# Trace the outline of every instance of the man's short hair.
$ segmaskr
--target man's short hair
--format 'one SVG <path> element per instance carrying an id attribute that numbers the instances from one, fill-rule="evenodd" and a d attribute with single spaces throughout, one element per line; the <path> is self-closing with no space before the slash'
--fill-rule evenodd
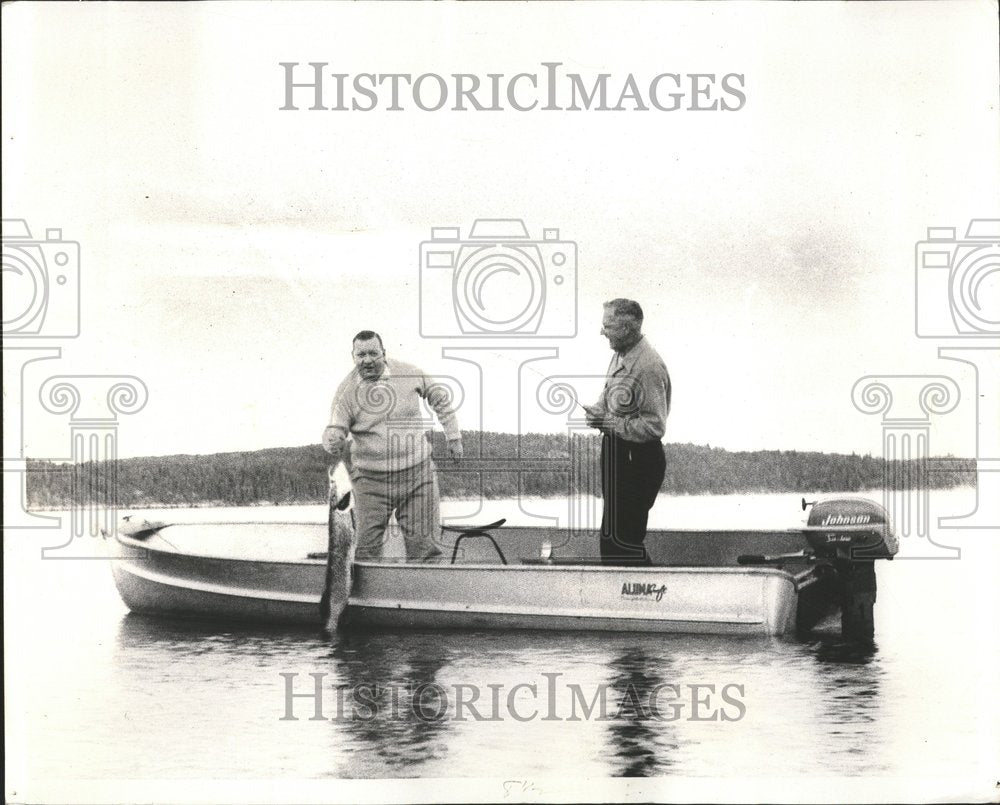
<path id="1" fill-rule="evenodd" d="M 615 316 L 633 319 L 639 324 L 643 323 L 643 312 L 639 303 L 633 300 L 622 298 L 617 298 L 603 304 L 606 308 L 611 308 Z"/>
<path id="2" fill-rule="evenodd" d="M 384 352 L 384 345 L 379 334 L 370 330 L 362 330 L 357 333 L 352 340 L 352 346 L 359 341 L 365 341 L 373 339 L 377 339 L 380 347 Z"/>

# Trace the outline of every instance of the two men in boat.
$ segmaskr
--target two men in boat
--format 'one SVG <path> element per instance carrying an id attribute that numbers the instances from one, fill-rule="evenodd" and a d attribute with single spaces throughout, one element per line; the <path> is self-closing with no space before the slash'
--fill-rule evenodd
<path id="1" fill-rule="evenodd" d="M 380 334 L 364 329 L 352 339 L 352 356 L 355 367 L 339 385 L 332 405 L 330 421 L 323 434 L 323 447 L 336 459 L 349 456 L 358 517 L 356 559 L 381 559 L 388 520 L 393 511 L 403 533 L 408 560 L 432 560 L 441 553 L 435 542 L 440 530 L 440 495 L 426 422 L 422 417 L 420 402 L 423 398 L 435 413 L 444 430 L 450 455 L 458 460 L 463 454 L 461 434 L 446 388 L 435 384 L 418 367 L 387 357 Z M 348 433 L 353 437 L 348 447 Z"/>
<path id="2" fill-rule="evenodd" d="M 642 333 L 643 311 L 636 301 L 618 298 L 604 304 L 602 331 L 614 352 L 601 398 L 593 405 L 584 407 L 588 425 L 602 431 L 601 470 L 604 505 L 601 529 L 600 550 L 603 563 L 648 565 L 650 561 L 644 547 L 649 512 L 659 492 L 665 473 L 665 460 L 662 443 L 671 402 L 671 381 L 664 362 Z"/>
<path id="3" fill-rule="evenodd" d="M 437 416 L 445 432 L 450 455 L 458 460 L 463 454 L 461 435 L 447 390 L 434 384 L 419 368 L 387 357 L 380 335 L 366 329 L 353 337 L 352 352 L 355 367 L 339 386 L 332 407 L 330 423 L 323 433 L 323 447 L 337 459 L 349 452 L 358 514 L 357 559 L 380 559 L 389 517 L 394 510 L 404 536 L 409 560 L 429 560 L 441 555 L 435 541 L 440 525 L 440 496 L 426 425 L 421 416 L 419 399 L 424 399 Z M 671 381 L 663 360 L 642 334 L 643 310 L 636 301 L 616 298 L 604 305 L 601 331 L 614 351 L 601 397 L 593 406 L 584 406 L 588 424 L 603 433 L 601 457 L 602 488 L 604 500 L 600 545 L 602 560 L 608 564 L 650 564 L 644 545 L 649 512 L 665 477 L 665 460 L 662 443 L 671 401 Z M 348 449 L 347 434 L 354 436 Z"/>

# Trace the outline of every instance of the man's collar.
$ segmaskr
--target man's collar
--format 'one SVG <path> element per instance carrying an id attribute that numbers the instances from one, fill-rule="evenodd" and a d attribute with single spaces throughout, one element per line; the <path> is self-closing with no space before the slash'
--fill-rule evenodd
<path id="1" fill-rule="evenodd" d="M 624 353 L 615 353 L 618 360 L 618 364 L 629 369 L 633 366 L 639 355 L 645 348 L 646 340 L 644 335 L 640 335 L 639 339 L 629 350 Z"/>

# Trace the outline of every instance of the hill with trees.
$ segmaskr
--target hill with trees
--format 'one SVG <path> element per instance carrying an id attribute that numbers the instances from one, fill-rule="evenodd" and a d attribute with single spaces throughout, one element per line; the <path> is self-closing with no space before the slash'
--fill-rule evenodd
<path id="1" fill-rule="evenodd" d="M 90 503 L 105 489 L 117 489 L 117 505 L 124 507 L 290 504 L 320 503 L 326 500 L 328 456 L 319 445 L 231 453 L 134 458 L 101 464 L 65 465 L 29 460 L 26 498 L 31 509 L 56 509 L 70 506 L 76 496 Z M 894 484 L 891 479 L 924 477 L 930 487 L 946 487 L 975 484 L 975 461 L 948 458 L 949 472 L 930 473 L 916 461 L 887 463 L 879 457 L 792 451 L 735 452 L 692 444 L 669 444 L 664 446 L 667 468 L 661 491 L 672 494 L 714 494 L 788 492 L 815 493 L 875 489 Z M 600 439 L 597 435 L 527 434 L 464 432 L 465 458 L 458 462 L 448 459 L 442 434 L 434 433 L 433 449 L 443 498 L 506 498 L 519 496 L 556 497 L 582 493 L 600 495 Z"/>

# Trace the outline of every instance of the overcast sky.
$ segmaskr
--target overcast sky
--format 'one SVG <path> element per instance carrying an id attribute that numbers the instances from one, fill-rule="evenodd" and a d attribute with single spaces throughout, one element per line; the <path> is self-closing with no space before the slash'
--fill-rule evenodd
<path id="1" fill-rule="evenodd" d="M 44 343 L 62 347 L 62 358 L 31 364 L 25 372 L 24 454 L 56 458 L 69 454 L 69 419 L 40 408 L 38 386 L 52 374 L 138 375 L 150 391 L 146 408 L 121 420 L 118 449 L 123 456 L 213 452 L 316 443 L 326 422 L 332 392 L 350 367 L 350 336 L 366 327 L 383 333 L 389 354 L 464 383 L 463 428 L 564 430 L 567 418 L 538 411 L 530 388 L 517 389 L 518 365 L 528 357 L 553 355 L 520 375 L 601 375 L 611 353 L 599 333 L 602 300 L 635 297 L 646 309 L 646 334 L 669 366 L 675 392 L 666 440 L 742 449 L 881 452 L 881 423 L 852 406 L 851 386 L 868 374 L 948 374 L 960 384 L 964 399 L 952 414 L 933 420 L 932 453 L 975 454 L 973 387 L 968 366 L 936 357 L 939 343 L 914 333 L 915 245 L 932 225 L 965 228 L 971 218 L 1000 217 L 995 5 L 987 3 L 859 4 L 605 5 L 575 5 L 301 5 L 14 4 L 3 11 L 3 218 L 25 219 L 39 241 L 52 226 L 80 244 L 81 337 Z M 604 72 L 617 88 L 629 73 L 646 80 L 660 73 L 742 74 L 746 102 L 739 111 L 389 112 L 284 111 L 283 62 L 312 62 L 339 73 L 542 73 L 545 60 L 591 79 Z M 576 277 L 547 290 L 542 336 L 565 327 L 567 294 L 577 294 L 577 337 L 497 340 L 459 362 L 441 349 L 484 345 L 481 339 L 427 339 L 419 331 L 420 246 L 434 227 L 459 226 L 464 239 L 476 218 L 522 218 L 534 239 L 549 227 L 577 245 Z M 18 383 L 5 374 L 5 418 L 16 421 Z M 502 275 L 487 293 L 517 289 Z M 484 364 L 482 395 L 469 359 Z M 996 274 L 984 292 L 997 294 Z"/>

